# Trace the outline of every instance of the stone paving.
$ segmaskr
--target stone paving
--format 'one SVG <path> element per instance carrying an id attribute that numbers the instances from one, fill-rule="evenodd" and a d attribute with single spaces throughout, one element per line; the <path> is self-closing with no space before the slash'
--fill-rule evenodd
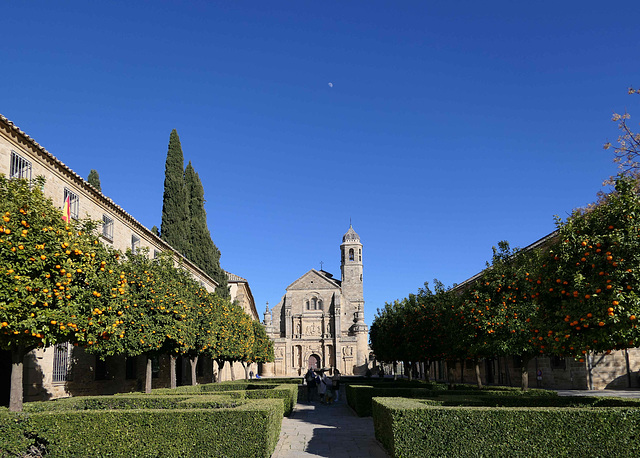
<path id="1" fill-rule="evenodd" d="M 629 389 L 627 390 L 557 390 L 560 396 L 607 396 L 612 397 L 635 398 L 640 398 L 640 390 L 636 389 Z"/>
<path id="2" fill-rule="evenodd" d="M 339 402 L 329 405 L 325 405 L 318 402 L 298 402 L 290 416 L 283 418 L 282 427 L 279 441 L 271 458 L 325 457 L 336 458 L 388 458 L 388 454 L 375 438 L 374 433 L 373 421 L 371 417 L 359 418 L 344 401 L 345 395 L 343 388 Z M 305 390 L 306 386 L 299 389 Z"/>

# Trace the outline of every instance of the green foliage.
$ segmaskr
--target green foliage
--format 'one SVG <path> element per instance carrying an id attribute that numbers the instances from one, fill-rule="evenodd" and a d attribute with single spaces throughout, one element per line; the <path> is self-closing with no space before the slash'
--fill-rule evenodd
<path id="1" fill-rule="evenodd" d="M 537 309 L 531 281 L 531 273 L 535 271 L 538 261 L 539 253 L 535 250 L 524 253 L 517 250 L 511 250 L 507 242 L 502 240 L 494 250 L 492 262 L 478 279 L 464 291 L 461 297 L 462 301 L 455 316 L 459 326 L 466 331 L 466 341 L 468 345 L 465 355 L 477 358 L 497 356 L 520 355 L 526 360 L 535 354 L 535 349 L 532 342 L 533 332 L 530 321 L 536 317 Z"/>
<path id="2" fill-rule="evenodd" d="M 559 222 L 558 241 L 547 254 L 539 280 L 540 334 L 536 341 L 541 351 L 563 355 L 580 357 L 589 352 L 603 352 L 637 346 L 640 341 L 640 331 L 637 326 L 637 319 L 640 315 L 640 203 L 636 180 L 620 175 L 615 182 L 615 192 L 605 196 L 597 203 L 586 209 L 574 212 L 565 222 Z"/>
<path id="3" fill-rule="evenodd" d="M 220 252 L 213 242 L 208 228 L 206 214 L 204 207 L 205 202 L 203 184 L 189 161 L 184 174 L 189 217 L 189 249 L 183 254 L 218 283 L 216 292 L 220 297 L 229 298 L 228 284 L 226 274 L 220 266 Z"/>
<path id="4" fill-rule="evenodd" d="M 137 394 L 121 394 L 114 396 L 84 396 L 60 399 L 53 401 L 32 402 L 25 404 L 24 411 L 29 413 L 67 410 L 97 410 L 162 409 L 171 409 L 191 407 L 204 408 L 234 408 L 247 402 L 226 396 L 212 396 L 174 395 L 161 396 Z"/>
<path id="5" fill-rule="evenodd" d="M 137 456 L 157 456 L 160 450 L 165 457 L 190 457 L 213 456 L 245 457 L 250 456 L 269 457 L 275 448 L 279 435 L 283 411 L 282 402 L 278 400 L 263 399 L 245 402 L 230 408 L 193 404 L 194 408 L 182 408 L 180 402 L 173 408 L 167 404 L 163 409 L 131 409 L 126 406 L 122 409 L 105 410 L 103 405 L 98 406 L 98 410 L 60 410 L 53 412 L 25 413 L 19 416 L 0 412 L 0 431 L 9 431 L 9 451 L 23 454 L 28 441 L 42 443 L 48 456 L 131 457 L 134 450 Z"/>
<path id="6" fill-rule="evenodd" d="M 373 414 L 376 437 L 393 457 L 416 457 L 439 456 L 461 457 L 476 456 L 609 456 L 632 457 L 637 455 L 633 440 L 640 432 L 640 408 L 605 408 L 601 407 L 585 408 L 543 408 L 531 407 L 509 408 L 463 407 L 439 407 L 430 402 L 398 398 L 375 398 L 373 402 Z M 535 396 L 526 400 L 538 400 Z"/>
<path id="7" fill-rule="evenodd" d="M 271 362 L 275 361 L 273 341 L 267 335 L 264 325 L 258 321 L 253 320 L 252 323 L 254 338 L 254 342 L 252 350 L 247 361 L 250 362 L 256 362 L 260 363 Z"/>
<path id="8" fill-rule="evenodd" d="M 186 253 L 190 251 L 188 235 L 189 231 L 188 226 L 189 217 L 187 204 L 187 194 L 184 179 L 184 158 L 179 138 L 176 129 L 171 131 L 165 167 L 165 172 L 161 232 L 162 238 L 180 253 Z"/>
<path id="9" fill-rule="evenodd" d="M 275 398 L 283 400 L 285 415 L 290 415 L 296 402 L 298 394 L 298 388 L 297 383 L 283 383 L 279 380 L 273 380 L 262 382 L 228 382 L 190 386 L 183 386 L 172 389 L 156 389 L 151 392 L 155 394 L 175 395 L 177 394 L 204 395 L 209 395 L 213 393 L 223 393 L 228 396 L 235 398 L 252 399 L 266 399 Z"/>
<path id="10" fill-rule="evenodd" d="M 471 386 L 465 386 L 461 389 L 447 390 L 444 385 L 417 383 L 381 383 L 369 385 L 347 385 L 346 390 L 347 402 L 358 416 L 372 416 L 372 398 L 378 397 L 421 398 L 432 398 L 440 402 L 445 400 L 452 401 L 447 404 L 459 405 L 470 399 L 474 400 L 473 404 L 492 406 L 495 398 L 500 399 L 506 397 L 558 397 L 556 391 L 540 390 L 533 390 L 523 391 L 519 389 L 511 388 L 493 389 L 478 389 Z M 537 405 L 535 404 L 527 404 L 525 400 L 522 405 Z"/>
<path id="11" fill-rule="evenodd" d="M 87 222 L 68 225 L 62 220 L 62 213 L 42 193 L 39 186 L 30 187 L 25 180 L 8 180 L 0 175 L 0 198 L 2 219 L 0 225 L 0 347 L 6 350 L 18 348 L 28 351 L 39 346 L 47 346 L 63 341 L 85 342 L 87 332 L 85 317 L 90 316 L 94 308 L 105 309 L 102 318 L 96 329 L 98 333 L 111 332 L 109 328 L 117 321 L 118 299 L 111 294 L 113 288 L 122 288 L 121 279 L 108 268 L 117 264 L 117 253 L 103 246 L 87 227 Z"/>
<path id="12" fill-rule="evenodd" d="M 87 179 L 88 183 L 94 187 L 98 191 L 102 192 L 100 180 L 99 175 L 97 171 L 93 169 L 91 169 Z"/>
<path id="13" fill-rule="evenodd" d="M 66 341 L 83 344 L 98 337 L 108 339 L 118 325 L 121 303 L 118 291 L 124 291 L 125 286 L 116 273 L 118 253 L 104 246 L 93 233 L 94 224 L 88 221 L 64 223 L 61 211 L 41 193 L 44 180 L 39 178 L 33 188 L 26 180 L 8 179 L 0 175 L 0 284 L 0 348 L 11 351 L 13 361 L 19 362 L 27 352 L 35 348 Z M 11 410 L 21 410 L 22 383 L 12 385 Z M 100 318 L 92 322 L 92 314 L 99 314 Z M 12 367 L 19 371 L 18 363 Z"/>
<path id="14" fill-rule="evenodd" d="M 37 436 L 37 432 L 32 426 L 28 416 L 17 414 L 9 414 L 4 408 L 0 413 L 0 457 L 29 456 L 41 456 L 45 445 L 43 440 Z"/>
<path id="15" fill-rule="evenodd" d="M 218 309 L 219 325 L 216 327 L 213 345 L 210 349 L 210 353 L 212 357 L 220 362 L 227 361 L 248 361 L 251 357 L 255 340 L 252 320 L 240 307 L 225 300 L 221 300 L 218 304 Z"/>

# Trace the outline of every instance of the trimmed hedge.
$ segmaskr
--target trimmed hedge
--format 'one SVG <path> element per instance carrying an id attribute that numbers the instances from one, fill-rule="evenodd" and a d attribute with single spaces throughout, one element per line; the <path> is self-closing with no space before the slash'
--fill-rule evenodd
<path id="1" fill-rule="evenodd" d="M 128 405 L 119 410 L 62 410 L 35 412 L 12 413 L 5 411 L 0 412 L 0 456 L 25 455 L 31 446 L 46 451 L 47 456 L 64 457 L 193 457 L 214 456 L 237 457 L 270 457 L 279 439 L 283 410 L 282 401 L 273 399 L 247 400 L 235 408 L 198 408 L 132 409 Z M 191 397 L 184 402 L 198 404 L 198 398 Z"/>
<path id="2" fill-rule="evenodd" d="M 491 395 L 483 395 L 475 396 L 473 400 L 477 404 L 489 407 L 631 407 L 640 408 L 640 399 L 591 396 L 558 396 L 554 397 L 544 396 L 520 397 L 516 396 L 496 396 L 492 393 Z M 450 398 L 443 402 L 443 405 L 464 405 L 466 404 L 462 398 L 458 399 Z M 443 397 L 437 399 L 441 401 Z"/>
<path id="3" fill-rule="evenodd" d="M 172 389 L 165 388 L 152 390 L 152 394 L 159 395 L 170 395 L 185 394 L 196 395 L 222 393 L 227 396 L 242 399 L 266 399 L 275 398 L 282 399 L 284 404 L 284 415 L 289 416 L 293 410 L 298 396 L 298 385 L 291 383 L 279 384 L 236 382 L 231 383 L 212 383 L 210 384 L 182 386 Z"/>
<path id="4" fill-rule="evenodd" d="M 445 384 L 433 381 L 427 381 L 419 379 L 407 380 L 409 379 L 399 379 L 395 380 L 391 378 L 386 378 L 380 379 L 375 377 L 369 378 L 357 376 L 341 376 L 341 383 L 347 385 L 352 384 L 362 386 L 384 386 L 386 387 L 393 386 L 412 387 L 421 388 L 437 389 L 446 390 L 450 388 Z"/>
<path id="5" fill-rule="evenodd" d="M 66 410 L 112 410 L 135 409 L 171 409 L 192 407 L 203 408 L 232 408 L 246 403 L 246 401 L 238 400 L 226 395 L 202 396 L 185 395 L 181 396 L 159 396 L 139 394 L 129 394 L 114 396 L 93 396 L 65 398 L 51 401 L 31 402 L 24 404 L 23 412 L 42 412 Z"/>
<path id="6" fill-rule="evenodd" d="M 479 401 L 473 399 L 483 395 L 498 397 L 524 397 L 528 398 L 539 397 L 547 397 L 558 398 L 557 392 L 553 391 L 536 389 L 534 390 L 522 391 L 521 389 L 509 387 L 499 387 L 502 389 L 494 390 L 492 386 L 490 389 L 462 390 L 449 390 L 422 388 L 406 388 L 402 385 L 396 386 L 374 386 L 350 385 L 346 387 L 347 402 L 357 415 L 362 417 L 372 415 L 372 398 L 377 397 L 431 398 L 434 397 L 442 397 L 446 399 L 452 398 L 457 406 L 459 403 L 455 402 L 455 397 L 467 397 L 467 403 L 487 405 Z"/>
<path id="7" fill-rule="evenodd" d="M 631 407 L 572 407 L 553 408 L 531 407 L 474 407 L 462 406 L 454 407 L 434 406 L 434 401 L 429 401 L 401 398 L 374 398 L 373 403 L 373 418 L 376 437 L 393 457 L 421 457 L 436 456 L 459 457 L 484 456 L 518 456 L 529 457 L 552 456 L 601 456 L 634 457 L 638 455 L 636 444 L 640 431 L 640 409 Z M 525 399 L 539 401 L 541 397 Z"/>

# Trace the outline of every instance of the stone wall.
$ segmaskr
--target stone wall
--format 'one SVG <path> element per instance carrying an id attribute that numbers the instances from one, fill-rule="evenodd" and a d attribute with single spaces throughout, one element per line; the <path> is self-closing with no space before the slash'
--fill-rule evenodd
<path id="1" fill-rule="evenodd" d="M 640 388 L 640 348 L 628 349 L 629 368 L 628 372 L 625 351 L 617 351 L 606 354 L 593 355 L 588 361 L 580 362 L 572 358 L 542 357 L 534 358 L 528 362 L 528 375 L 529 387 L 538 387 L 548 389 L 591 389 L 599 390 L 608 389 Z M 521 386 L 521 366 L 519 358 L 505 357 L 481 360 L 479 365 L 483 384 L 494 385 Z M 467 360 L 461 373 L 460 363 L 433 362 L 428 370 L 430 379 L 448 382 L 448 368 L 453 367 L 453 382 L 476 384 L 476 375 L 472 360 Z M 390 374 L 390 367 L 385 366 L 386 373 Z M 540 380 L 537 378 L 540 370 Z"/>

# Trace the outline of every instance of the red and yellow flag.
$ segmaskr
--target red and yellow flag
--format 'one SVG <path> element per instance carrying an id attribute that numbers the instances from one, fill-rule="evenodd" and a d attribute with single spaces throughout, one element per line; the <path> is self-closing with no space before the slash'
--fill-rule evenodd
<path id="1" fill-rule="evenodd" d="M 71 218 L 70 211 L 70 198 L 71 197 L 67 196 L 64 203 L 63 208 L 63 214 L 62 218 L 65 222 L 69 223 Z"/>

